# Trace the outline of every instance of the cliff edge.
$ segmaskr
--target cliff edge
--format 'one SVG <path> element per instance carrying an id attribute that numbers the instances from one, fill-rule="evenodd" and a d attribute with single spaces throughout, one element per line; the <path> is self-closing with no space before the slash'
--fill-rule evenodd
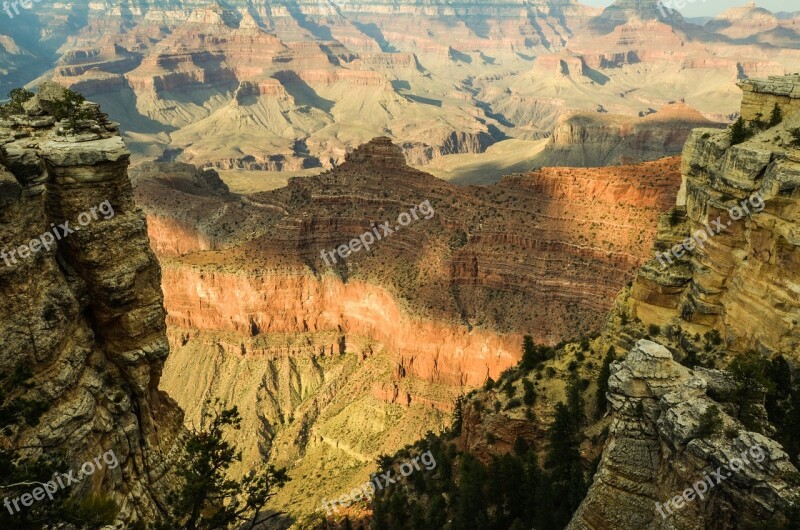
<path id="1" fill-rule="evenodd" d="M 76 104 L 71 119 L 56 120 L 65 89 L 49 82 L 24 104 L 25 112 L 12 114 L 0 122 L 0 297 L 0 333 L 5 347 L 0 355 L 0 373 L 4 374 L 5 406 L 12 402 L 41 404 L 37 417 L 4 425 L 0 442 L 4 451 L 21 448 L 22 458 L 36 459 L 58 449 L 72 470 L 112 450 L 120 466 L 105 467 L 69 489 L 68 496 L 81 497 L 100 495 L 114 500 L 121 509 L 117 517 L 121 521 L 156 520 L 169 464 L 182 430 L 182 411 L 158 387 L 162 367 L 169 350 L 166 334 L 160 267 L 150 248 L 144 216 L 135 206 L 127 170 L 129 155 L 115 125 L 93 103 Z"/>

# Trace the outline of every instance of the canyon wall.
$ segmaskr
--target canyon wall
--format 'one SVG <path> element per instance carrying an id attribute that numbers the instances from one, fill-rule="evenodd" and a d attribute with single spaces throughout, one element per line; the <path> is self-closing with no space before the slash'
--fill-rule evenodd
<path id="1" fill-rule="evenodd" d="M 375 458 L 449 425 L 454 398 L 518 362 L 524 333 L 550 343 L 598 329 L 611 298 L 646 257 L 660 212 L 674 202 L 678 183 L 678 159 L 667 159 L 642 165 L 593 170 L 559 168 L 508 176 L 495 186 L 460 188 L 406 166 L 402 149 L 381 137 L 355 150 L 340 167 L 319 176 L 293 179 L 286 188 L 243 196 L 230 193 L 213 170 L 201 170 L 185 164 L 145 164 L 132 170 L 136 196 L 148 216 L 150 239 L 161 260 L 172 354 L 167 362 L 162 387 L 177 398 L 190 419 L 198 418 L 208 397 L 239 405 L 245 419 L 241 436 L 246 468 L 264 461 L 290 465 L 290 475 L 304 478 L 279 493 L 275 503 L 308 515 L 320 500 L 301 492 L 311 486 L 322 496 L 332 496 L 365 480 Z M 393 233 L 345 259 L 328 253 L 388 220 Z M 399 214 L 416 208 L 417 219 L 395 231 Z"/>
<path id="2" fill-rule="evenodd" d="M 724 123 L 736 118 L 741 96 L 735 82 L 788 71 L 799 61 L 797 19 L 769 17 L 754 7 L 728 13 L 724 19 L 704 27 L 688 23 L 678 13 L 662 14 L 657 0 L 617 1 L 605 11 L 572 1 L 454 2 L 436 0 L 396 3 L 368 0 L 341 2 L 303 0 L 257 5 L 239 0 L 224 3 L 179 0 L 120 6 L 112 2 L 93 2 L 82 7 L 52 2 L 18 15 L 19 22 L 0 32 L 0 46 L 8 52 L 0 60 L 5 90 L 46 75 L 100 103 L 121 124 L 135 161 L 162 159 L 227 170 L 296 172 L 327 169 L 344 162 L 346 154 L 376 136 L 387 135 L 401 145 L 410 163 L 418 166 L 451 154 L 480 154 L 504 139 L 539 140 L 557 132 L 564 138 L 563 117 L 576 113 L 607 113 L 633 120 L 679 100 L 709 119 Z M 688 124 L 682 123 L 676 135 L 642 125 L 634 143 L 609 137 L 612 162 L 640 161 L 638 153 L 627 159 L 621 151 L 645 152 L 647 159 L 675 153 Z M 606 162 L 598 155 L 584 152 L 569 159 L 589 165 Z M 727 31 L 740 24 L 746 37 L 729 37 Z"/>
<path id="3" fill-rule="evenodd" d="M 789 131 L 800 126 L 800 113 L 794 110 L 797 104 L 784 99 L 786 116 L 780 125 L 757 131 L 751 138 L 737 145 L 731 145 L 729 133 L 700 129 L 691 134 L 684 151 L 682 187 L 674 215 L 662 219 L 655 250 L 664 253 L 709 223 L 714 233 L 707 243 L 692 250 L 647 263 L 638 274 L 631 295 L 631 302 L 636 314 L 647 323 L 667 324 L 675 319 L 702 328 L 714 328 L 720 332 L 729 348 L 736 351 L 756 350 L 764 354 L 785 352 L 796 361 L 800 337 L 798 322 L 797 274 L 800 257 L 798 231 L 800 212 L 797 200 L 800 170 L 800 152 Z M 753 108 L 772 108 L 777 97 L 800 101 L 800 75 L 765 81 L 754 81 L 745 85 L 747 108 L 742 114 L 750 115 Z M 763 94 L 763 102 L 758 104 L 756 94 Z M 776 95 L 769 93 L 770 87 L 778 87 Z M 780 87 L 794 86 L 788 93 Z"/>
<path id="4" fill-rule="evenodd" d="M 560 120 L 543 152 L 534 158 L 535 165 L 546 166 L 598 167 L 609 165 L 632 164 L 658 159 L 666 155 L 675 156 L 681 153 L 686 140 L 693 129 L 701 127 L 721 127 L 706 119 L 696 111 L 681 103 L 674 103 L 646 116 L 637 118 L 596 113 L 582 113 L 566 116 Z"/>
<path id="5" fill-rule="evenodd" d="M 149 246 L 144 216 L 134 203 L 131 184 L 126 173 L 129 155 L 115 125 L 91 103 L 84 106 L 90 117 L 79 134 L 67 134 L 52 115 L 55 100 L 62 97 L 63 88 L 46 83 L 35 98 L 24 104 L 27 112 L 0 122 L 0 246 L 4 263 L 0 263 L 0 289 L 4 303 L 0 309 L 0 332 L 4 347 L 0 362 L 2 374 L 30 372 L 32 385 L 8 385 L 8 398 L 45 403 L 44 411 L 36 424 L 9 425 L 3 432 L 3 447 L 24 447 L 21 454 L 32 459 L 59 448 L 71 469 L 113 450 L 120 464 L 116 469 L 104 468 L 67 492 L 80 497 L 95 495 L 116 501 L 121 510 L 117 518 L 123 521 L 142 519 L 153 522 L 162 509 L 171 465 L 180 449 L 183 415 L 177 405 L 157 387 L 168 350 L 159 265 Z"/>

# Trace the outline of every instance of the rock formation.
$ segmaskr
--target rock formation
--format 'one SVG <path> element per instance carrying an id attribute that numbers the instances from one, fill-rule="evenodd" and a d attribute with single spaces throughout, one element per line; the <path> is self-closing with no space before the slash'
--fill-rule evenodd
<path id="1" fill-rule="evenodd" d="M 800 76 L 743 82 L 745 94 L 742 111 L 753 137 L 731 146 L 731 131 L 695 130 L 686 143 L 683 158 L 683 180 L 676 207 L 661 218 L 655 249 L 660 253 L 678 249 L 678 254 L 654 259 L 642 267 L 631 289 L 621 292 L 603 335 L 607 342 L 632 351 L 623 362 L 615 364 L 608 391 L 612 414 L 611 430 L 594 484 L 569 528 L 732 528 L 767 521 L 776 526 L 790 513 L 800 494 L 790 477 L 796 471 L 778 444 L 762 435 L 748 432 L 726 412 L 721 415 L 725 436 L 717 436 L 710 442 L 695 432 L 701 415 L 731 388 L 722 372 L 699 368 L 692 371 L 677 364 L 671 359 L 701 359 L 708 365 L 726 366 L 736 355 L 773 357 L 781 355 L 792 363 L 797 363 L 800 311 L 796 291 L 800 242 L 797 237 L 798 211 L 798 151 L 788 131 L 800 126 L 800 113 L 796 112 Z M 761 462 L 734 473 L 707 498 L 691 503 L 668 518 L 654 512 L 654 502 L 664 502 L 754 445 L 762 448 L 767 457 Z M 773 109 L 777 102 L 785 114 L 782 123 L 772 126 L 764 123 L 764 111 Z M 688 237 L 709 228 L 714 233 L 702 244 L 692 245 Z M 649 341 L 635 341 L 646 332 L 657 337 L 667 348 Z M 727 404 L 719 404 L 721 410 L 733 411 Z"/>
<path id="2" fill-rule="evenodd" d="M 36 97 L 25 104 L 28 113 L 0 121 L 0 244 L 4 262 L 0 262 L 0 290 L 4 303 L 0 311 L 0 328 L 4 349 L 0 359 L 0 373 L 29 370 L 34 384 L 9 396 L 47 403 L 38 425 L 3 429 L 3 447 L 26 447 L 23 453 L 33 458 L 57 448 L 65 453 L 72 469 L 112 449 L 120 462 L 118 469 L 106 469 L 74 487 L 76 495 L 105 495 L 121 505 L 120 520 L 154 520 L 162 505 L 166 476 L 182 431 L 182 411 L 158 387 L 163 364 L 168 352 L 159 264 L 149 247 L 145 219 L 133 201 L 132 187 L 126 173 L 129 155 L 115 125 L 92 104 L 84 104 L 85 119 L 79 122 L 79 132 L 69 131 L 68 119 L 58 122 L 52 114 L 56 100 L 63 98 L 63 87 L 45 83 Z"/>
<path id="3" fill-rule="evenodd" d="M 792 485 L 797 471 L 779 444 L 763 435 L 748 431 L 731 416 L 721 412 L 722 429 L 735 431 L 735 436 L 720 435 L 710 438 L 698 434 L 702 415 L 713 406 L 724 408 L 706 394 L 725 390 L 725 378 L 722 372 L 699 369 L 692 371 L 673 361 L 671 351 L 651 341 L 640 340 L 623 361 L 613 364 L 609 387 L 609 398 L 612 420 L 608 439 L 591 489 L 569 526 L 568 530 L 587 529 L 642 529 L 739 528 L 767 521 L 777 524 L 800 499 L 800 486 Z M 689 489 L 693 494 L 679 503 L 679 508 L 663 506 Z M 715 487 L 692 488 L 699 481 L 706 481 L 707 475 Z M 721 468 L 722 477 L 712 475 Z"/>
<path id="4" fill-rule="evenodd" d="M 536 353 L 527 367 L 522 364 L 492 385 L 467 394 L 462 405 L 462 426 L 454 444 L 487 465 L 495 457 L 530 446 L 546 471 L 555 455 L 568 462 L 564 447 L 550 436 L 564 433 L 563 422 L 555 432 L 557 403 L 565 403 L 569 421 L 585 406 L 587 413 L 574 419 L 583 428 L 572 443 L 586 471 L 596 468 L 589 490 L 566 527 L 576 529 L 796 528 L 800 490 L 794 463 L 798 455 L 791 432 L 795 407 L 766 386 L 796 388 L 797 378 L 791 375 L 798 361 L 798 239 L 798 146 L 793 131 L 800 130 L 800 113 L 795 111 L 798 76 L 744 82 L 746 137 L 732 146 L 732 130 L 699 129 L 691 134 L 685 146 L 678 206 L 660 217 L 655 249 L 660 252 L 676 249 L 682 256 L 650 260 L 640 269 L 634 282 L 619 293 L 598 337 Z M 688 238 L 707 223 L 720 231 L 694 246 Z M 533 496 L 537 509 L 550 507 L 537 484 L 518 493 Z M 764 122 L 764 109 L 772 110 L 778 103 L 784 120 L 771 126 Z M 606 393 L 601 390 L 600 367 L 614 356 Z M 560 474 L 554 480 L 582 494 L 580 481 Z M 430 488 L 407 504 L 416 507 L 440 493 Z M 464 484 L 456 478 L 434 486 L 451 493 Z M 464 498 L 450 498 L 448 516 L 463 506 Z M 504 508 L 487 493 L 489 515 Z M 741 366 L 753 366 L 765 383 Z"/>
<path id="5" fill-rule="evenodd" d="M 800 76 L 789 77 L 744 83 L 743 117 L 753 121 L 761 113 L 760 121 L 768 120 L 776 102 L 784 109 L 784 121 L 775 127 L 749 122 L 756 128 L 754 136 L 742 143 L 731 146 L 730 133 L 703 129 L 693 132 L 686 144 L 683 159 L 683 182 L 674 214 L 661 219 L 656 252 L 667 252 L 709 224 L 715 234 L 704 244 L 681 256 L 651 260 L 639 272 L 631 293 L 635 314 L 647 324 L 677 324 L 702 333 L 713 327 L 720 332 L 729 348 L 735 351 L 757 350 L 764 354 L 785 353 L 796 360 L 800 337 L 797 289 L 800 254 L 798 195 L 800 168 L 799 152 L 788 131 L 800 126 L 800 114 L 797 110 L 800 99 Z"/>
<path id="6" fill-rule="evenodd" d="M 658 159 L 666 155 L 675 156 L 681 153 L 686 140 L 692 130 L 699 127 L 712 127 L 716 125 L 682 103 L 674 103 L 643 117 L 637 118 L 599 113 L 582 113 L 566 116 L 559 122 L 543 152 L 534 158 L 533 163 L 540 166 L 598 167 L 608 165 L 631 164 Z"/>

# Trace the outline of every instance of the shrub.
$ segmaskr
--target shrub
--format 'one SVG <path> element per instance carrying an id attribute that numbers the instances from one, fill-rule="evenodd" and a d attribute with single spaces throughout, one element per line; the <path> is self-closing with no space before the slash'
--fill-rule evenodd
<path id="1" fill-rule="evenodd" d="M 522 404 L 521 400 L 517 399 L 519 398 L 514 398 L 509 401 L 506 405 L 505 410 L 508 410 L 520 407 Z"/>
<path id="2" fill-rule="evenodd" d="M 523 381 L 524 392 L 523 399 L 525 405 L 530 406 L 534 404 L 536 397 L 535 390 L 534 386 L 532 382 L 527 379 Z"/>
<path id="3" fill-rule="evenodd" d="M 224 528 L 235 523 L 248 520 L 255 521 L 265 506 L 287 479 L 285 470 L 277 470 L 272 466 L 252 471 L 240 481 L 231 480 L 227 477 L 229 468 L 235 462 L 241 462 L 241 453 L 226 440 L 225 430 L 239 430 L 241 421 L 237 408 L 219 410 L 219 402 L 208 401 L 208 411 L 204 413 L 204 424 L 208 426 L 203 430 L 192 429 L 189 434 L 184 451 L 175 466 L 179 486 L 167 495 L 169 512 L 153 526 L 154 530 L 171 530 L 177 528 Z"/>
<path id="4" fill-rule="evenodd" d="M 737 437 L 739 433 L 739 430 L 735 427 L 726 427 L 724 431 L 725 436 L 729 439 L 733 439 Z"/>
<path id="5" fill-rule="evenodd" d="M 659 335 L 661 331 L 660 327 L 658 325 L 654 324 L 650 324 L 648 327 L 648 332 L 650 336 L 655 337 Z"/>
<path id="6" fill-rule="evenodd" d="M 791 133 L 793 139 L 791 143 L 791 145 L 796 147 L 800 147 L 800 128 L 792 128 L 794 129 L 790 129 L 790 135 Z"/>
<path id="7" fill-rule="evenodd" d="M 717 433 L 722 425 L 722 421 L 719 409 L 716 405 L 711 405 L 701 414 L 698 426 L 694 434 L 698 438 L 707 438 L 712 436 Z"/>
<path id="8" fill-rule="evenodd" d="M 67 120 L 66 129 L 74 134 L 79 130 L 79 121 L 88 119 L 92 117 L 91 111 L 83 107 L 85 100 L 83 96 L 64 87 L 63 98 L 54 102 L 54 116 L 59 120 Z"/>
<path id="9" fill-rule="evenodd" d="M 33 97 L 34 93 L 21 88 L 15 88 L 9 92 L 8 96 L 11 101 L 0 106 L 0 117 L 8 117 L 12 115 L 17 115 L 24 114 L 23 104 Z"/>
<path id="10" fill-rule="evenodd" d="M 577 361 L 573 360 L 568 364 L 568 370 L 571 372 L 575 372 L 573 371 L 577 370 L 578 365 Z"/>

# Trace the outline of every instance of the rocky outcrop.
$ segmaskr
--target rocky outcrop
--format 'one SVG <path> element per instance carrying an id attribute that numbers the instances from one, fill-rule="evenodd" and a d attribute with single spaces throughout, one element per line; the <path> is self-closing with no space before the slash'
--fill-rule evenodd
<path id="1" fill-rule="evenodd" d="M 592 487 L 567 529 L 632 529 L 745 528 L 749 525 L 769 521 L 774 525 L 785 521 L 792 505 L 800 501 L 800 488 L 792 483 L 796 470 L 779 444 L 760 434 L 749 432 L 734 418 L 721 411 L 720 430 L 714 436 L 698 435 L 701 417 L 713 406 L 724 409 L 707 395 L 710 390 L 720 391 L 719 381 L 725 381 L 720 372 L 688 369 L 673 361 L 669 350 L 651 341 L 640 340 L 623 361 L 613 364 L 608 395 L 612 417 L 609 435 Z M 734 436 L 722 435 L 723 431 L 736 431 Z"/>
<path id="2" fill-rule="evenodd" d="M 771 77 L 767 79 L 755 79 L 741 82 L 739 85 L 743 93 L 741 116 L 747 121 L 768 121 L 776 104 L 780 107 L 784 116 L 788 116 L 795 113 L 800 112 L 800 74 L 788 75 L 790 76 Z"/>
<path id="3" fill-rule="evenodd" d="M 77 496 L 98 495 L 118 501 L 121 520 L 154 520 L 163 507 L 164 490 L 182 431 L 182 411 L 158 387 L 163 364 L 168 352 L 159 263 L 149 248 L 145 220 L 133 201 L 132 187 L 126 173 L 129 155 L 115 125 L 92 104 L 83 104 L 87 118 L 78 122 L 78 132 L 69 131 L 67 120 L 59 122 L 48 113 L 64 89 L 53 84 L 44 84 L 35 98 L 26 104 L 27 115 L 15 115 L 0 124 L 0 247 L 4 263 L 0 263 L 0 291 L 5 302 L 0 310 L 0 333 L 4 348 L 0 360 L 0 373 L 9 374 L 23 367 L 32 373 L 33 386 L 8 389 L 9 397 L 45 402 L 47 407 L 38 424 L 3 429 L 3 446 L 25 447 L 24 454 L 33 458 L 54 450 L 63 451 L 73 469 L 110 450 L 116 454 L 121 466 L 104 470 L 69 491 Z"/>
<path id="4" fill-rule="evenodd" d="M 691 135 L 684 150 L 683 181 L 674 214 L 662 218 L 655 248 L 661 257 L 646 264 L 638 274 L 631 295 L 636 314 L 646 323 L 685 325 L 689 322 L 702 333 L 712 327 L 720 332 L 729 349 L 740 352 L 753 349 L 765 354 L 783 353 L 796 360 L 800 338 L 797 293 L 800 241 L 798 237 L 800 174 L 800 157 L 788 131 L 800 126 L 800 114 L 795 110 L 799 96 L 800 77 L 789 77 L 745 84 L 747 108 L 742 113 L 754 118 L 757 109 L 770 112 L 776 101 L 784 108 L 785 118 L 781 124 L 760 131 L 744 143 L 732 146 L 729 131 L 697 130 Z M 709 240 L 700 245 L 686 239 L 701 230 Z M 679 257 L 668 250 L 686 242 L 691 251 L 677 250 Z"/>

